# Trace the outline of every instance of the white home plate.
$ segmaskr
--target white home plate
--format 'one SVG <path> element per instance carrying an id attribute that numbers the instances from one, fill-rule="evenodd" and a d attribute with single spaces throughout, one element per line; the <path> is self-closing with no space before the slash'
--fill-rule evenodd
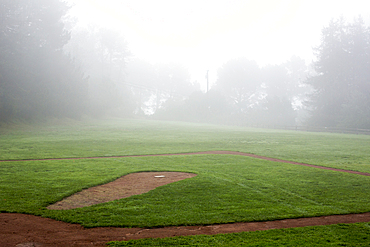
<path id="1" fill-rule="evenodd" d="M 157 178 L 164 178 L 166 176 L 162 175 L 158 175 L 153 177 Z"/>

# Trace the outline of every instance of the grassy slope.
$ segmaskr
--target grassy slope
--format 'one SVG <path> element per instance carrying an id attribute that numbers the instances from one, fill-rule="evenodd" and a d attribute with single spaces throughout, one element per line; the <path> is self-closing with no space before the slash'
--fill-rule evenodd
<path id="1" fill-rule="evenodd" d="M 364 172 L 370 172 L 370 136 L 358 135 L 348 135 L 324 133 L 316 133 L 255 129 L 222 126 L 204 125 L 150 121 L 132 120 L 112 120 L 111 122 L 101 121 L 71 125 L 49 126 L 26 130 L 0 131 L 0 160 L 11 159 L 25 159 L 71 157 L 108 156 L 121 155 L 169 153 L 203 151 L 212 150 L 231 150 L 252 153 L 265 156 L 345 169 L 356 170 Z"/>

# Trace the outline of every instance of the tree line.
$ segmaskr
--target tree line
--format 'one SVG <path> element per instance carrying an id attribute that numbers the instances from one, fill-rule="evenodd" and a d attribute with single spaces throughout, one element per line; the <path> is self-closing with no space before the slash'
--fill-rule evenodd
<path id="1" fill-rule="evenodd" d="M 334 19 L 322 29 L 321 42 L 314 50 L 315 59 L 312 64 L 306 65 L 305 61 L 297 57 L 293 57 L 285 63 L 278 65 L 268 65 L 264 67 L 259 67 L 256 62 L 243 58 L 233 59 L 225 63 L 218 71 L 218 78 L 215 85 L 208 94 L 195 93 L 186 99 L 179 107 L 175 108 L 171 105 L 161 110 L 160 117 L 176 116 L 177 120 L 200 121 L 208 121 L 227 124 L 283 126 L 302 125 L 328 127 L 338 127 L 370 129 L 370 29 L 360 16 L 347 23 L 344 18 Z"/>
<path id="2" fill-rule="evenodd" d="M 123 117 L 147 117 L 158 119 L 245 125 L 257 124 L 276 125 L 306 125 L 336 127 L 370 128 L 370 32 L 360 16 L 350 23 L 341 18 L 332 21 L 322 29 L 321 44 L 314 49 L 316 59 L 308 66 L 303 59 L 294 56 L 287 62 L 277 65 L 259 66 L 256 62 L 243 57 L 233 59 L 224 63 L 217 71 L 218 78 L 215 85 L 206 93 L 202 92 L 198 82 L 192 81 L 188 71 L 182 64 L 152 64 L 132 58 L 122 34 L 113 30 L 91 26 L 70 28 L 70 21 L 66 17 L 69 7 L 65 2 L 56 0 L 2 0 L 0 8 L 0 122 L 9 122 L 18 120 L 33 121 L 50 118 L 73 118 L 78 119 L 85 115 L 96 117 L 107 115 Z"/>

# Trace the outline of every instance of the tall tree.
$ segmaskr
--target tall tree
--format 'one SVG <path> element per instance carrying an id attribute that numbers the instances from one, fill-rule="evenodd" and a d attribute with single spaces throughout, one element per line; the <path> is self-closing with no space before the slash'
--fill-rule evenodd
<path id="1" fill-rule="evenodd" d="M 323 126 L 370 127 L 370 113 L 369 109 L 370 97 L 370 30 L 364 24 L 360 16 L 351 24 L 345 22 L 343 18 L 336 20 L 332 20 L 327 27 L 323 28 L 321 45 L 316 50 L 316 61 L 314 65 L 317 75 L 308 79 L 307 83 L 315 89 L 314 93 L 311 95 L 309 104 L 312 110 L 312 114 L 309 123 Z"/>
<path id="2" fill-rule="evenodd" d="M 236 59 L 233 59 L 225 63 L 218 71 L 217 89 L 225 93 L 230 100 L 232 105 L 234 105 L 235 110 L 237 114 L 245 113 L 248 109 L 253 103 L 254 96 L 257 90 L 261 84 L 261 71 L 259 67 L 255 61 L 252 61 L 245 58 L 240 58 Z"/>
<path id="3" fill-rule="evenodd" d="M 130 53 L 127 48 L 127 44 L 122 34 L 114 30 L 92 26 L 86 28 L 78 27 L 72 31 L 72 37 L 70 43 L 66 46 L 66 50 L 71 53 L 76 61 L 89 77 L 89 90 L 88 94 L 89 100 L 89 113 L 96 116 L 108 114 L 113 114 L 121 116 L 131 115 L 134 110 L 131 102 L 131 98 L 129 90 L 125 83 L 126 80 L 125 75 L 126 63 Z"/>
<path id="4" fill-rule="evenodd" d="M 84 95 L 86 88 L 86 83 L 81 72 L 74 66 L 72 62 L 63 52 L 63 46 L 70 40 L 69 32 L 65 30 L 62 20 L 69 8 L 66 3 L 56 0 L 10 0 L 1 2 L 0 45 L 0 88 L 1 92 L 0 105 L 0 121 L 7 121 L 15 118 L 32 119 L 42 117 L 78 117 L 82 112 Z"/>
<path id="5" fill-rule="evenodd" d="M 137 115 L 141 115 L 145 114 L 146 108 L 147 108 L 145 103 L 149 101 L 152 97 L 152 96 L 156 94 L 157 90 L 154 85 L 155 85 L 156 75 L 156 71 L 153 65 L 148 62 L 136 59 L 132 59 L 127 65 L 127 71 L 126 82 L 129 87 L 133 97 L 133 102 L 135 107 L 134 112 Z"/>
<path id="6" fill-rule="evenodd" d="M 304 60 L 296 56 L 292 56 L 291 59 L 284 63 L 277 65 L 268 65 L 262 68 L 262 86 L 261 90 L 264 92 L 263 97 L 260 101 L 261 110 L 259 122 L 271 125 L 295 125 L 296 121 L 295 117 L 300 109 L 302 111 L 302 102 L 306 100 L 306 93 L 308 93 L 310 89 L 308 85 L 303 83 L 308 74 L 308 68 Z"/>
<path id="7" fill-rule="evenodd" d="M 128 63 L 127 76 L 127 83 L 133 93 L 136 104 L 136 113 L 141 115 L 144 111 L 147 114 L 155 114 L 160 108 L 167 108 L 160 111 L 163 116 L 166 109 L 174 108 L 175 105 L 181 105 L 183 100 L 184 100 L 193 92 L 199 90 L 199 85 L 191 82 L 189 72 L 186 67 L 177 63 L 153 64 L 135 59 L 133 59 Z"/>

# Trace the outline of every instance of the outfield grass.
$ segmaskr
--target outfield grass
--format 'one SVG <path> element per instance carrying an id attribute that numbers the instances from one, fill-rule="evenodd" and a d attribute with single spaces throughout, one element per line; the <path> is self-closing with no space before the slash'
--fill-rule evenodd
<path id="1" fill-rule="evenodd" d="M 287 131 L 245 128 L 237 127 L 193 124 L 169 122 L 134 120 L 113 120 L 109 121 L 95 121 L 65 125 L 34 127 L 8 130 L 0 128 L 0 160 L 18 159 L 56 158 L 126 155 L 190 152 L 216 150 L 230 150 L 251 153 L 271 157 L 306 163 L 365 172 L 370 172 L 370 136 L 342 134 Z"/>
<path id="2" fill-rule="evenodd" d="M 243 156 L 223 155 L 191 155 L 185 156 L 136 157 L 74 160 L 8 161 L 0 162 L 0 212 L 15 212 L 32 214 L 80 224 L 86 227 L 108 226 L 143 227 L 157 227 L 173 225 L 198 225 L 250 221 L 258 221 L 326 215 L 370 212 L 370 177 L 257 159 Z M 106 156 L 189 152 L 216 150 L 228 150 L 246 152 L 276 158 L 370 173 L 370 136 L 266 130 L 221 126 L 134 120 L 111 120 L 53 126 L 31 127 L 19 129 L 0 129 L 0 159 L 25 159 Z M 179 171 L 197 173 L 196 177 L 160 187 L 145 194 L 83 208 L 70 210 L 46 210 L 48 205 L 85 188 L 106 183 L 126 174 L 142 171 Z M 219 240 L 220 236 L 198 241 L 220 241 L 224 238 L 239 241 L 239 235 L 226 235 Z M 192 244 L 187 237 L 172 241 L 183 241 L 188 245 Z M 336 231 L 328 229 L 328 234 L 335 238 Z M 367 230 L 368 224 L 348 226 L 360 227 Z M 303 232 L 316 231 L 306 227 Z"/>

